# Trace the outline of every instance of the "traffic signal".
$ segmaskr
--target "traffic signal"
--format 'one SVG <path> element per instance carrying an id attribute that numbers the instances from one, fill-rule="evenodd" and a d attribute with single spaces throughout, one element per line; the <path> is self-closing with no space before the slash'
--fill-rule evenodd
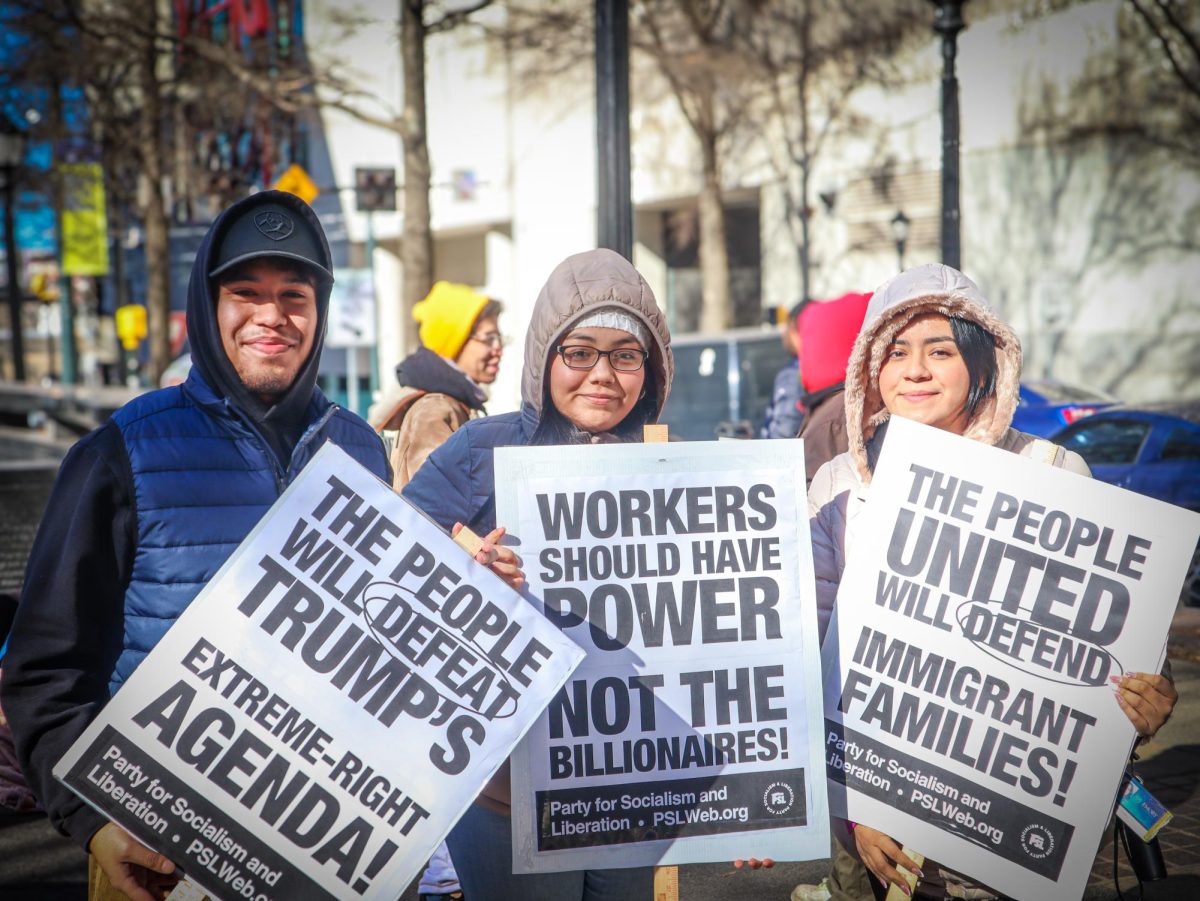
<path id="1" fill-rule="evenodd" d="M 361 212 L 396 211 L 396 177 L 394 168 L 380 168 L 358 167 L 355 172 L 356 209 Z"/>

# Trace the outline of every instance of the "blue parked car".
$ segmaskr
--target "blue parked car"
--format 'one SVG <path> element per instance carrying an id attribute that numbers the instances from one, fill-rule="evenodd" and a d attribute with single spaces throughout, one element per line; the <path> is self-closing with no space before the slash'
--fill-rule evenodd
<path id="1" fill-rule="evenodd" d="M 1036 436 L 1047 438 L 1083 418 L 1117 403 L 1118 399 L 1101 391 L 1052 380 L 1022 381 L 1019 391 L 1019 403 L 1013 419 L 1013 427 Z"/>
<path id="2" fill-rule="evenodd" d="M 1161 500 L 1200 512 L 1200 401 L 1182 402 L 1110 407 L 1073 424 L 1053 437 L 1054 442 L 1081 454 L 1097 479 Z M 1182 594 L 1184 603 L 1200 607 L 1200 551 L 1199 547 Z"/>

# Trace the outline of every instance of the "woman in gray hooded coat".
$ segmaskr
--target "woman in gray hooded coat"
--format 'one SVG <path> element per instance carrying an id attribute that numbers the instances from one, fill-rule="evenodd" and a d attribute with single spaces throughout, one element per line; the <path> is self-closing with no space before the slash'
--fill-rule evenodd
<path id="1" fill-rule="evenodd" d="M 504 531 L 496 522 L 493 450 L 501 446 L 513 446 L 640 441 L 643 425 L 655 422 L 666 400 L 674 371 L 669 332 L 649 286 L 629 262 L 610 250 L 600 249 L 568 257 L 553 271 L 535 304 L 526 340 L 520 411 L 469 421 L 430 456 L 402 494 L 447 529 L 463 524 L 485 537 L 485 549 L 498 543 Z M 652 868 L 606 869 L 516 876 L 512 874 L 509 766 L 505 762 L 446 840 L 466 896 L 471 901 L 620 901 L 650 897 L 653 883 Z M 492 567 L 504 574 L 502 560 Z"/>

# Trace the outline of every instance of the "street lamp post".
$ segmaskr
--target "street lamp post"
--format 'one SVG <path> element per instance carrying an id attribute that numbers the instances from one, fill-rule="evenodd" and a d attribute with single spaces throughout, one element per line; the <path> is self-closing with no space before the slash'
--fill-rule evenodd
<path id="1" fill-rule="evenodd" d="M 910 219 L 899 209 L 890 221 L 891 229 L 897 252 L 899 271 L 903 271 L 905 267 L 904 255 L 910 227 Z"/>
<path id="2" fill-rule="evenodd" d="M 25 147 L 24 135 L 4 116 L 0 114 L 0 168 L 4 175 L 4 215 L 5 249 L 7 269 L 7 297 L 11 330 L 15 380 L 21 382 L 26 379 L 22 326 L 22 301 L 18 270 L 17 246 L 15 232 L 15 172 L 23 159 Z"/>
<path id="3" fill-rule="evenodd" d="M 955 70 L 957 34 L 966 26 L 961 11 L 966 0 L 930 0 L 935 7 L 933 30 L 942 36 L 943 73 L 941 90 L 942 146 L 942 200 L 941 249 L 942 263 L 961 269 L 960 220 L 959 135 L 958 83 Z"/>
<path id="4" fill-rule="evenodd" d="M 597 151 L 597 246 L 609 248 L 632 260 L 633 238 L 633 223 L 630 168 L 628 3 L 624 0 L 595 0 Z"/>

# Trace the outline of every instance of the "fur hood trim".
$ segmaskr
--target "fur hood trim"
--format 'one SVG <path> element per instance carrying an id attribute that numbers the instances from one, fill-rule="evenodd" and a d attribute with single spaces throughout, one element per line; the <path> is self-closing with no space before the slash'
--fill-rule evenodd
<path id="1" fill-rule="evenodd" d="M 849 447 L 857 471 L 866 484 L 871 478 L 866 446 L 880 424 L 889 418 L 877 383 L 886 350 L 894 338 L 916 316 L 932 312 L 974 321 L 994 337 L 997 363 L 996 395 L 983 401 L 963 436 L 995 446 L 1002 439 L 1010 426 L 1018 401 L 1022 354 L 1019 338 L 995 313 L 975 283 L 956 269 L 940 264 L 927 264 L 907 270 L 887 281 L 874 293 L 847 367 L 845 401 Z"/>

